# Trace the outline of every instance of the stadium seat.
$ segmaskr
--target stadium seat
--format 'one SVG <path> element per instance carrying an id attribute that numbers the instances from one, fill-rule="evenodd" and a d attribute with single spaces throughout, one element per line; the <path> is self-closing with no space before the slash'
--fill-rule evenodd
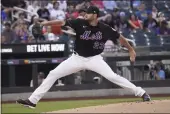
<path id="1" fill-rule="evenodd" d="M 169 11 L 165 11 L 163 12 L 166 18 L 170 19 L 170 8 Z"/>
<path id="2" fill-rule="evenodd" d="M 130 30 L 126 29 L 124 29 L 120 32 L 122 32 L 122 35 L 126 37 L 127 39 L 130 32 Z"/>
<path id="3" fill-rule="evenodd" d="M 155 32 L 155 31 L 150 30 L 150 31 L 144 33 L 150 38 L 148 39 L 154 38 L 154 35 L 156 37 L 157 36 Z"/>
<path id="4" fill-rule="evenodd" d="M 153 5 L 157 8 L 158 4 L 159 3 L 155 0 L 153 1 Z"/>
<path id="5" fill-rule="evenodd" d="M 155 37 L 154 38 L 156 39 L 151 39 L 149 40 L 150 44 L 150 46 L 161 46 L 162 44 L 159 38 Z"/>
<path id="6" fill-rule="evenodd" d="M 129 34 L 127 38 L 133 40 L 134 40 L 134 34 Z"/>
<path id="7" fill-rule="evenodd" d="M 164 10 L 165 9 L 165 5 L 164 1 L 157 1 L 157 7 L 159 11 Z"/>
<path id="8" fill-rule="evenodd" d="M 146 32 L 145 34 L 147 35 L 149 40 L 150 46 L 161 46 L 162 44 L 162 43 L 161 39 L 157 37 L 157 35 L 153 32 Z"/>
<path id="9" fill-rule="evenodd" d="M 134 40 L 137 46 L 146 46 L 150 45 L 148 39 L 147 41 L 148 37 L 145 33 L 144 35 L 144 31 L 142 31 L 138 30 L 135 34 L 134 32 Z"/>
<path id="10" fill-rule="evenodd" d="M 146 43 L 148 42 L 142 41 L 135 41 L 137 47 L 138 46 L 147 46 L 150 45 Z"/>
<path id="11" fill-rule="evenodd" d="M 164 44 L 170 44 L 170 36 L 162 36 Z"/>
<path id="12" fill-rule="evenodd" d="M 133 11 L 129 9 L 130 10 L 125 9 L 121 9 L 122 12 L 126 12 L 125 13 L 128 18 L 131 13 Z M 135 12 L 134 9 L 133 12 Z"/>
<path id="13" fill-rule="evenodd" d="M 166 2 L 169 7 L 170 7 L 170 1 L 168 1 Z"/>
<path id="14" fill-rule="evenodd" d="M 162 46 L 164 51 L 170 51 L 170 44 L 163 44 L 163 46 Z"/>
<path id="15" fill-rule="evenodd" d="M 153 5 L 152 4 L 152 0 L 144 0 L 143 2 L 145 5 L 147 10 L 151 10 Z"/>

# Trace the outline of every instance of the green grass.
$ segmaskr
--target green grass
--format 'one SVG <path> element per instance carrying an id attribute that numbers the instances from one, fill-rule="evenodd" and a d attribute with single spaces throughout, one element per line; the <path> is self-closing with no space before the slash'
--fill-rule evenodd
<path id="1" fill-rule="evenodd" d="M 2 113 L 39 113 L 44 112 L 55 111 L 59 110 L 75 108 L 91 106 L 102 105 L 106 104 L 110 104 L 124 102 L 128 102 L 141 101 L 141 99 L 139 98 L 130 98 L 126 99 L 124 98 L 122 99 L 108 99 L 92 100 L 83 100 L 67 101 L 62 101 L 46 102 L 39 102 L 36 108 L 37 109 L 30 109 L 22 106 L 18 104 L 10 103 L 12 104 L 4 104 L 0 105 L 2 106 Z M 162 98 L 158 97 L 160 98 L 152 98 L 153 100 L 157 100 L 170 99 L 170 97 L 160 97 Z"/>

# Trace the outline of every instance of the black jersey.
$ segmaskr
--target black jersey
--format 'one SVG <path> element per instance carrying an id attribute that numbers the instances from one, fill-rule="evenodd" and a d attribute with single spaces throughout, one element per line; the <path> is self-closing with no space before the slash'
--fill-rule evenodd
<path id="1" fill-rule="evenodd" d="M 91 26 L 86 20 L 82 19 L 76 19 L 74 20 L 66 20 L 65 26 L 69 26 L 75 30 L 76 34 L 76 38 L 75 42 L 74 51 L 75 51 L 81 56 L 88 57 L 97 55 L 102 53 L 104 49 L 104 46 L 107 40 L 109 39 L 113 41 L 114 42 L 116 42 L 120 35 L 118 32 L 109 26 L 103 23 L 99 22 L 98 22 L 97 26 Z"/>

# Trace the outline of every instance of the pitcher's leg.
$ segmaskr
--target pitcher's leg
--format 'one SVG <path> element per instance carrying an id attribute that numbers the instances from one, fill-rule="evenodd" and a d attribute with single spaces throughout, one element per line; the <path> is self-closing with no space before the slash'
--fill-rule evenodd
<path id="1" fill-rule="evenodd" d="M 29 98 L 29 99 L 32 103 L 37 104 L 37 103 L 44 95 L 51 87 L 55 82 L 58 79 L 67 75 L 80 71 L 82 67 L 81 68 L 81 63 L 79 63 L 76 61 L 76 57 L 75 59 L 73 56 L 63 62 L 54 69 L 55 70 L 50 71 L 47 77 L 43 82 L 33 93 Z"/>
<path id="2" fill-rule="evenodd" d="M 107 79 L 113 83 L 114 83 L 124 88 L 129 90 L 135 94 L 135 96 L 139 96 L 141 97 L 145 92 L 141 87 L 137 87 L 132 83 L 125 78 L 124 78 L 113 72 L 111 68 L 108 65 L 102 58 L 98 58 L 98 59 L 91 60 L 88 64 L 90 65 L 88 65 L 88 69 L 89 69 L 97 73 L 98 73 L 103 76 Z"/>

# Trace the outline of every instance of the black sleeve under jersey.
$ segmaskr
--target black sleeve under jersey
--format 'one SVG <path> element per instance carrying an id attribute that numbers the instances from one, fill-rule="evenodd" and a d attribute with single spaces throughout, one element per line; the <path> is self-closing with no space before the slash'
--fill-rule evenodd
<path id="1" fill-rule="evenodd" d="M 117 43 L 118 38 L 119 40 L 120 35 L 121 34 L 114 29 L 115 28 L 109 27 L 108 28 L 108 33 L 109 37 L 108 35 L 109 40 L 112 40 L 116 45 Z"/>

